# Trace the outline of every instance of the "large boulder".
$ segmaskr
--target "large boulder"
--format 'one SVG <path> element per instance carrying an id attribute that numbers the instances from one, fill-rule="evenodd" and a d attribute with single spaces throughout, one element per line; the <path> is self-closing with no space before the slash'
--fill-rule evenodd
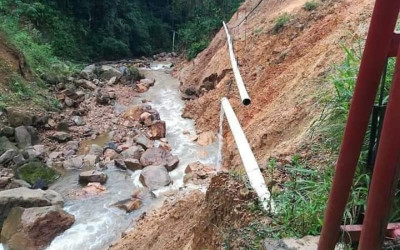
<path id="1" fill-rule="evenodd" d="M 178 166 L 179 162 L 179 161 L 178 157 L 174 156 L 168 151 L 164 149 L 160 148 L 150 148 L 145 151 L 142 155 L 140 159 L 140 163 L 145 167 L 152 165 L 164 166 L 168 171 L 172 171 L 173 170 Z"/>
<path id="2" fill-rule="evenodd" d="M 29 146 L 25 148 L 22 152 L 26 159 L 31 160 L 36 158 L 41 159 L 45 158 L 44 157 L 44 145 L 36 145 L 34 146 Z"/>
<path id="3" fill-rule="evenodd" d="M 126 111 L 125 112 L 123 115 L 123 118 L 132 121 L 140 121 L 140 116 L 145 112 L 147 112 L 151 110 L 152 109 L 150 105 L 146 104 L 141 104 L 132 107 Z"/>
<path id="4" fill-rule="evenodd" d="M 33 123 L 33 115 L 27 113 L 16 109 L 14 108 L 7 108 L 6 111 L 7 111 L 7 115 L 8 121 L 11 127 L 27 126 L 31 126 Z"/>
<path id="5" fill-rule="evenodd" d="M 150 191 L 156 190 L 169 185 L 172 182 L 167 170 L 164 166 L 149 166 L 142 170 L 142 171 L 139 178 L 141 182 L 145 187 L 149 188 Z"/>
<path id="6" fill-rule="evenodd" d="M 95 73 L 96 67 L 93 63 L 92 65 L 89 65 L 82 70 L 80 74 L 81 77 L 87 80 L 91 80 L 95 78 L 96 77 Z"/>
<path id="7" fill-rule="evenodd" d="M 211 144 L 215 142 L 217 139 L 217 138 L 214 132 L 210 131 L 206 131 L 208 132 L 204 132 L 199 135 L 197 140 L 198 144 L 202 146 L 206 146 Z"/>
<path id="8" fill-rule="evenodd" d="M 123 158 L 127 158 L 140 159 L 141 155 L 143 151 L 143 149 L 139 146 L 132 146 L 122 152 L 121 154 Z"/>
<path id="9" fill-rule="evenodd" d="M 101 78 L 104 80 L 109 81 L 111 78 L 116 77 L 118 80 L 122 75 L 122 73 L 118 70 L 112 67 L 107 65 L 102 65 L 100 71 L 101 69 Z"/>
<path id="10" fill-rule="evenodd" d="M 42 249 L 49 245 L 54 238 L 61 233 L 70 228 L 75 221 L 75 217 L 62 210 L 59 206 L 49 206 L 45 207 L 26 208 L 18 207 L 12 209 L 3 226 L 1 233 L 2 242 L 6 243 L 10 249 Z"/>
<path id="11" fill-rule="evenodd" d="M 52 190 L 48 190 L 44 191 L 40 189 L 35 189 L 35 190 L 24 187 L 17 188 L 3 191 L 0 192 L 0 227 L 2 227 L 4 221 L 7 217 L 12 208 L 17 207 L 22 207 L 26 208 L 35 207 L 41 207 L 45 206 L 58 205 L 62 206 L 64 203 L 62 196 L 56 192 Z"/>
<path id="12" fill-rule="evenodd" d="M 132 171 L 141 170 L 142 168 L 142 166 L 139 160 L 135 159 L 126 159 L 125 158 L 124 163 L 127 169 L 131 170 Z"/>
<path id="13" fill-rule="evenodd" d="M 106 183 L 107 179 L 107 175 L 99 171 L 95 170 L 90 170 L 92 171 L 87 171 L 80 173 L 79 177 L 79 181 L 80 183 L 85 184 L 93 182 L 97 182 L 101 184 L 102 184 Z"/>
<path id="14" fill-rule="evenodd" d="M 11 149 L 18 150 L 18 149 L 14 144 L 9 141 L 7 137 L 0 137 L 0 155 L 4 154 L 7 151 Z"/>
<path id="15" fill-rule="evenodd" d="M 136 136 L 135 136 L 134 140 L 138 145 L 142 146 L 145 150 L 154 146 L 154 141 L 150 140 L 145 134 L 141 133 Z"/>
<path id="16" fill-rule="evenodd" d="M 31 136 L 25 126 L 20 126 L 15 129 L 15 141 L 16 141 L 19 148 L 23 149 L 27 147 L 32 145 Z"/>

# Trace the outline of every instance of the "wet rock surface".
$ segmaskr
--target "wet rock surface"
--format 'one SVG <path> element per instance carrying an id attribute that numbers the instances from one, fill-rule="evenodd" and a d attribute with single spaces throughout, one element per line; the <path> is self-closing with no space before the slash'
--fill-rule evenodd
<path id="1" fill-rule="evenodd" d="M 179 159 L 175 156 L 174 156 L 168 151 L 164 149 L 160 148 L 150 148 L 143 153 L 140 159 L 140 163 L 145 167 L 152 165 L 164 166 L 168 171 L 171 171 L 177 167 L 179 163 Z"/>
<path id="2" fill-rule="evenodd" d="M 80 173 L 79 178 L 79 182 L 82 183 L 86 184 L 92 182 L 97 182 L 101 184 L 104 184 L 107 180 L 107 175 L 99 171 L 93 170 L 92 171 L 88 171 Z"/>
<path id="3" fill-rule="evenodd" d="M 148 187 L 148 192 L 135 193 L 129 198 L 121 197 L 114 207 L 125 211 L 129 214 L 148 206 L 147 202 L 155 197 L 151 192 L 173 184 L 169 171 L 173 171 L 179 165 L 179 158 L 172 153 L 179 144 L 173 141 L 174 147 L 166 138 L 169 121 L 161 119 L 160 108 L 165 115 L 162 105 L 152 103 L 152 98 L 137 98 L 142 91 L 138 86 L 142 85 L 144 94 L 150 94 L 153 87 L 163 83 L 151 77 L 140 80 L 125 72 L 127 62 L 112 65 L 89 65 L 79 74 L 64 82 L 54 84 L 54 90 L 62 107 L 61 113 L 52 112 L 39 116 L 28 114 L 14 109 L 6 114 L 11 117 L 6 125 L 0 129 L 0 170 L 10 168 L 9 172 L 0 173 L 0 190 L 17 192 L 16 197 L 8 198 L 6 204 L 14 204 L 4 210 L 3 221 L 11 209 L 18 206 L 38 208 L 43 206 L 47 207 L 55 204 L 62 205 L 62 198 L 51 190 L 45 191 L 39 190 L 49 188 L 59 190 L 69 203 L 68 207 L 72 205 L 79 207 L 78 201 L 90 206 L 89 199 L 94 197 L 102 199 L 102 203 L 98 203 L 94 210 L 105 208 L 111 205 L 108 201 L 113 198 L 113 193 L 120 198 L 120 189 L 131 193 L 136 188 L 143 186 Z M 48 169 L 60 171 L 63 176 L 52 185 L 42 177 Z M 23 169 L 29 173 L 29 181 L 23 181 L 11 168 Z M 21 196 L 17 190 L 35 188 L 38 198 L 24 197 L 32 194 L 28 191 Z M 78 224 L 87 218 L 82 218 L 79 210 L 71 210 L 76 216 Z M 65 180 L 71 180 L 61 188 L 58 184 Z M 46 198 L 41 199 L 39 193 L 46 192 Z M 33 162 L 42 164 L 37 167 L 30 167 Z M 129 190 L 121 185 L 128 183 Z M 174 105 L 166 105 L 179 111 Z M 63 189 L 71 184 L 68 190 Z M 0 207 L 2 198 L 0 191 Z M 39 229 L 39 223 L 34 225 Z M 55 246 L 60 242 L 55 240 Z M 120 187 L 117 192 L 115 186 Z M 40 175 L 36 174 L 39 168 Z M 23 234 L 25 229 L 20 229 Z"/>
<path id="4" fill-rule="evenodd" d="M 145 168 L 144 169 L 140 175 L 140 180 L 143 185 L 151 190 L 151 191 L 159 189 L 169 185 L 171 183 L 171 179 L 166 168 L 163 166 L 149 166 Z"/>
<path id="5" fill-rule="evenodd" d="M 71 227 L 75 220 L 74 216 L 67 213 L 58 206 L 48 206 L 44 207 L 40 207 L 28 208 L 16 207 L 12 209 L 4 223 L 1 232 L 2 241 L 7 244 L 10 249 L 41 249 L 45 247 L 58 235 Z"/>
<path id="6" fill-rule="evenodd" d="M 52 190 L 43 191 L 39 189 L 33 190 L 25 187 L 21 187 L 0 192 L 0 226 L 2 226 L 4 222 L 12 208 L 17 207 L 23 207 L 27 208 L 32 207 L 38 207 L 56 205 L 63 205 L 64 201 L 60 194 Z"/>

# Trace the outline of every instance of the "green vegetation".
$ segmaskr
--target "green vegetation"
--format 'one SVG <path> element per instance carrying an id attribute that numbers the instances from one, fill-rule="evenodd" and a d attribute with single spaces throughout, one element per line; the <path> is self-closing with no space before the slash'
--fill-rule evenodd
<path id="1" fill-rule="evenodd" d="M 188 1 L 176 1 L 180 4 L 174 4 L 174 12 L 178 13 L 180 21 L 182 24 L 179 28 L 178 33 L 178 37 L 180 40 L 180 46 L 185 49 L 188 59 L 193 59 L 196 55 L 207 47 L 213 36 L 222 26 L 222 21 L 228 21 L 239 6 L 242 0 L 223 1 L 205 0 L 193 7 Z M 185 15 L 189 15 L 189 21 L 184 23 Z"/>
<path id="2" fill-rule="evenodd" d="M 18 46 L 28 50 L 23 50 L 29 59 L 31 63 L 39 62 L 41 67 L 50 58 L 55 59 L 54 55 L 65 59 L 78 61 L 101 60 L 110 60 L 133 56 L 148 55 L 163 51 L 170 51 L 172 47 L 172 33 L 176 30 L 178 47 L 187 53 L 188 57 L 192 58 L 207 46 L 212 36 L 221 26 L 222 20 L 228 20 L 243 0 L 198 0 L 194 1 L 176 0 L 167 1 L 157 0 L 119 0 L 103 1 L 89 0 L 84 2 L 75 0 L 63 1 L 49 0 L 0 0 L 0 15 L 6 19 L 0 21 L 0 29 L 13 37 Z M 22 26 L 26 32 L 17 32 Z"/>
<path id="3" fill-rule="evenodd" d="M 313 0 L 313 1 L 306 2 L 304 6 L 304 9 L 308 11 L 311 11 L 317 8 L 318 6 L 318 2 L 317 2 Z"/>
<path id="4" fill-rule="evenodd" d="M 324 215 L 331 188 L 334 172 L 334 165 L 332 164 L 337 158 L 350 106 L 350 102 L 354 92 L 355 84 L 361 59 L 362 46 L 360 42 L 354 48 L 342 47 L 346 57 L 342 64 L 334 67 L 334 71 L 325 79 L 333 85 L 335 90 L 334 94 L 322 93 L 320 101 L 325 108 L 321 117 L 312 127 L 310 135 L 321 138 L 320 143 L 312 143 L 313 154 L 326 157 L 326 161 L 318 163 L 306 161 L 295 155 L 290 163 L 279 167 L 276 159 L 270 159 L 266 172 L 267 176 L 277 176 L 273 173 L 283 173 L 289 178 L 280 186 L 271 178 L 267 178 L 267 182 L 272 188 L 271 192 L 277 208 L 277 213 L 272 216 L 255 208 L 253 204 L 249 204 L 249 212 L 260 213 L 261 218 L 271 216 L 271 221 L 264 222 L 259 219 L 254 221 L 244 228 L 230 232 L 224 245 L 229 246 L 230 240 L 236 237 L 246 240 L 246 249 L 260 249 L 263 239 L 268 238 L 303 237 L 307 235 L 317 235 L 321 232 Z M 370 136 L 367 134 L 365 141 L 344 215 L 343 224 L 356 224 L 361 223 L 365 209 L 370 182 L 371 170 L 366 167 L 366 158 Z M 385 88 L 383 92 L 383 103 L 387 103 L 391 77 L 394 71 L 395 60 L 389 60 Z M 400 221 L 400 196 L 397 190 L 395 200 L 390 219 L 393 222 Z M 241 179 L 246 183 L 246 178 L 238 171 L 231 171 L 232 175 Z"/>
<path id="5" fill-rule="evenodd" d="M 42 163 L 40 162 L 31 162 L 22 166 L 17 169 L 17 177 L 25 181 L 32 185 L 36 183 L 36 181 L 40 179 L 44 182 L 44 184 L 48 185 L 54 182 L 60 175 L 54 170 L 48 167 Z"/>
<path id="6" fill-rule="evenodd" d="M 275 227 L 282 229 L 268 236 L 283 237 L 302 237 L 306 235 L 318 235 L 322 228 L 324 213 L 331 188 L 334 171 L 332 163 L 337 157 L 349 111 L 351 99 L 353 95 L 361 57 L 362 46 L 359 42 L 356 48 L 342 47 L 346 55 L 344 62 L 327 78 L 333 85 L 335 90 L 335 95 L 322 94 L 321 103 L 326 107 L 319 121 L 312 126 L 312 136 L 317 134 L 323 139 L 321 145 L 314 146 L 315 154 L 325 154 L 331 152 L 324 166 L 312 166 L 295 156 L 291 164 L 284 167 L 291 179 L 284 184 L 282 192 L 274 195 L 278 207 L 279 215 L 274 217 L 273 222 Z M 359 224 L 365 209 L 368 190 L 370 183 L 370 171 L 366 166 L 366 157 L 368 149 L 369 129 L 368 129 L 349 199 L 344 216 L 343 224 Z M 388 98 L 388 90 L 394 69 L 394 60 L 389 60 L 386 83 L 383 99 L 385 103 Z M 400 210 L 398 206 L 399 202 L 395 202 L 395 207 L 391 217 L 391 221 L 400 221 Z M 271 162 L 272 169 L 275 164 Z"/>
<path id="7" fill-rule="evenodd" d="M 291 17 L 289 13 L 283 13 L 282 15 L 277 18 L 275 22 L 274 31 L 275 33 L 279 33 L 289 21 L 290 21 Z"/>

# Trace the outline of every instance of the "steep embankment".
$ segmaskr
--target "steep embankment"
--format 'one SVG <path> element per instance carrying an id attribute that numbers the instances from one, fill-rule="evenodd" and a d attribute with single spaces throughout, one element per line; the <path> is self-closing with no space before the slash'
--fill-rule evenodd
<path id="1" fill-rule="evenodd" d="M 235 41 L 235 50 L 240 63 L 242 74 L 252 99 L 252 105 L 248 107 L 240 106 L 236 85 L 232 83 L 233 77 L 227 52 L 226 38 L 222 29 L 215 37 L 208 48 L 192 61 L 178 66 L 175 72 L 181 79 L 181 90 L 186 98 L 199 97 L 187 102 L 185 116 L 195 118 L 198 131 L 218 130 L 221 97 L 228 96 L 235 109 L 258 160 L 265 164 L 267 158 L 271 156 L 284 158 L 295 153 L 307 153 L 302 146 L 309 144 L 308 130 L 313 122 L 320 116 L 322 107 L 317 103 L 322 94 L 331 94 L 333 90 L 327 78 L 334 64 L 340 63 L 345 55 L 341 48 L 342 43 L 352 44 L 358 37 L 365 37 L 373 2 L 369 0 L 346 0 L 318 2 L 316 10 L 306 11 L 303 7 L 306 1 L 302 0 L 272 0 L 263 2 L 245 24 L 231 31 Z M 257 212 L 251 211 L 254 199 L 250 193 L 244 192 L 243 181 L 238 181 L 230 174 L 222 173 L 213 178 L 204 199 L 195 194 L 173 204 L 168 204 L 161 210 L 147 215 L 139 223 L 137 228 L 123 237 L 112 249 L 157 249 L 161 246 L 165 249 L 220 249 L 227 245 L 235 249 L 259 249 L 263 230 L 271 230 L 270 220 L 263 214 L 257 218 Z M 225 147 L 225 167 L 239 166 L 240 162 L 232 136 L 228 129 L 224 129 Z M 247 0 L 228 24 L 234 27 L 258 1 Z M 282 20 L 283 13 L 289 13 L 290 19 L 280 28 L 276 28 L 277 20 Z M 312 155 L 314 161 L 319 156 Z"/>
<path id="2" fill-rule="evenodd" d="M 367 30 L 367 23 L 372 7 L 372 0 L 345 1 L 347 0 L 318 2 L 318 7 L 310 12 L 304 9 L 305 0 L 274 0 L 263 2 L 249 19 L 240 26 L 231 30 L 234 41 L 235 52 L 239 62 L 241 72 L 252 100 L 252 104 L 246 108 L 239 104 L 237 89 L 234 82 L 227 51 L 226 37 L 222 28 L 207 49 L 191 62 L 182 65 L 179 73 L 183 91 L 195 87 L 199 98 L 188 102 L 185 112 L 186 116 L 195 119 L 199 130 L 218 130 L 220 98 L 228 95 L 258 160 L 263 163 L 271 156 L 284 158 L 295 153 L 303 153 L 300 149 L 308 139 L 307 132 L 312 122 L 320 116 L 321 108 L 318 104 L 319 95 L 326 91 L 330 92 L 331 87 L 326 77 L 332 66 L 343 59 L 344 54 L 341 48 L 341 43 L 350 43 L 359 36 L 364 37 Z M 224 129 L 226 142 L 224 167 L 237 166 L 240 162 L 233 139 L 228 129 Z M 228 26 L 235 27 L 258 1 L 247 0 L 233 17 Z M 279 21 L 284 24 L 280 29 L 277 25 Z"/>
<path id="3" fill-rule="evenodd" d="M 0 32 L 0 93 L 6 86 L 10 78 L 14 74 L 19 74 L 23 76 L 26 76 L 28 72 L 24 57 L 18 50 L 8 43 Z"/>

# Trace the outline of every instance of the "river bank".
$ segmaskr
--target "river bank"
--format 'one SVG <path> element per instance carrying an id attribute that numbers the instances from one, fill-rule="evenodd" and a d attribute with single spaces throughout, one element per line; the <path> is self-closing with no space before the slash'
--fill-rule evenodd
<path id="1" fill-rule="evenodd" d="M 11 124 L 10 114 L 16 114 L 29 120 L 31 116 L 20 110 L 12 110 L 6 113 L 10 125 L 2 128 L 2 136 L 5 129 L 14 131 L 12 135 L 1 137 L 12 145 L 20 140 L 14 132 L 20 127 L 25 128 L 32 127 L 38 140 L 33 143 L 31 134 L 30 141 L 24 148 L 15 149 L 15 155 L 2 165 L 4 169 L 18 169 L 33 161 L 40 162 L 42 168 L 48 167 L 57 171 L 58 179 L 50 186 L 47 180 L 38 178 L 32 183 L 26 183 L 26 187 L 47 188 L 55 191 L 63 197 L 63 210 L 74 217 L 74 222 L 68 229 L 53 240 L 47 249 L 105 249 L 113 242 L 119 238 L 124 231 L 134 226 L 136 220 L 142 217 L 149 211 L 162 205 L 167 196 L 170 201 L 181 195 L 178 191 L 185 187 L 185 192 L 192 190 L 205 191 L 209 178 L 214 175 L 217 156 L 218 144 L 213 136 L 197 135 L 192 121 L 181 117 L 184 106 L 179 90 L 179 81 L 170 74 L 171 60 L 167 59 L 162 62 L 143 61 L 112 63 L 87 66 L 76 79 L 55 85 L 54 91 L 63 107 L 63 112 L 42 115 L 41 125 L 27 124 Z M 22 156 L 26 148 L 32 149 L 31 157 L 17 165 L 14 159 L 20 150 Z M 8 179 L 10 183 L 20 178 L 9 173 Z M 10 236 L 2 242 L 15 244 Z M 134 71 L 131 66 L 139 67 L 140 72 Z M 8 184 L 2 188 L 8 189 L 13 187 Z M 135 76 L 136 73 L 140 75 L 141 80 Z M 33 244 L 31 247 L 42 248 Z"/>

